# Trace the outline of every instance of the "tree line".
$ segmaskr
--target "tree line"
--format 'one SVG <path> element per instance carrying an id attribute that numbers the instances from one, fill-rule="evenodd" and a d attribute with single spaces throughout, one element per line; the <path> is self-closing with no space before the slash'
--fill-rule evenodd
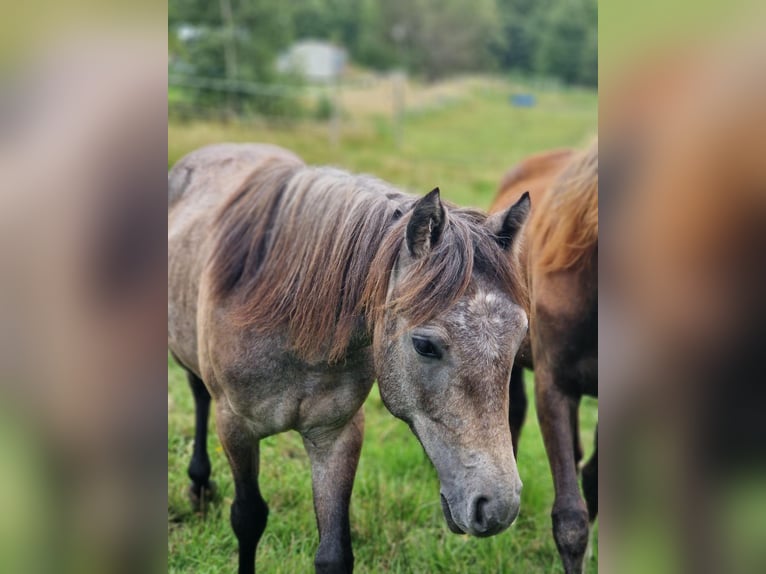
<path id="1" fill-rule="evenodd" d="M 327 39 L 345 47 L 354 62 L 378 71 L 401 67 L 428 80 L 435 80 L 456 73 L 471 71 L 513 72 L 558 78 L 564 83 L 591 86 L 597 85 L 597 0 L 216 0 L 169 0 L 169 50 L 174 61 L 183 63 L 182 69 L 194 75 L 208 77 L 227 77 L 268 83 L 276 77 L 273 62 L 278 53 L 300 38 Z"/>
<path id="2" fill-rule="evenodd" d="M 209 80 L 221 79 L 252 83 L 264 91 L 237 92 L 242 88 L 214 89 L 195 87 L 173 87 L 173 113 L 211 113 L 229 115 L 255 114 L 292 119 L 307 114 L 327 116 L 332 105 L 322 99 L 314 111 L 288 90 L 277 97 L 262 86 L 284 89 L 303 82 L 302 78 L 278 73 L 274 64 L 279 53 L 298 39 L 328 40 L 345 48 L 354 63 L 377 71 L 403 69 L 430 82 L 461 72 L 511 73 L 560 79 L 565 84 L 597 86 L 597 0 L 213 0 L 169 0 L 168 43 L 172 76 Z"/>

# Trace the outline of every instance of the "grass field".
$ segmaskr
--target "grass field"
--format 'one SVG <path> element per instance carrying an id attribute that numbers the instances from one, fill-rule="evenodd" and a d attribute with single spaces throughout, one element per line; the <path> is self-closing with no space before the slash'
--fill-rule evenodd
<path id="1" fill-rule="evenodd" d="M 507 100 L 514 87 L 492 81 L 433 109 L 425 108 L 406 116 L 402 148 L 397 150 L 386 116 L 373 116 L 361 121 L 344 120 L 339 146 L 329 146 L 326 126 L 311 123 L 279 128 L 250 123 L 246 125 L 199 123 L 169 125 L 169 166 L 187 152 L 209 143 L 225 141 L 255 141 L 275 143 L 292 149 L 310 163 L 338 165 L 356 172 L 368 172 L 419 194 L 439 185 L 445 198 L 460 204 L 487 208 L 503 171 L 525 155 L 548 148 L 585 143 L 596 130 L 597 100 L 595 93 L 580 91 L 555 91 L 538 94 L 538 107 L 527 109 L 512 108 Z M 434 469 L 406 425 L 385 411 L 375 387 L 366 404 L 366 434 L 352 500 L 351 521 L 357 572 L 446 573 L 487 572 L 549 573 L 562 571 L 550 529 L 550 510 L 553 498 L 552 483 L 533 404 L 522 436 L 518 464 L 524 487 L 521 513 L 511 529 L 488 540 L 457 536 L 448 532 L 439 503 L 439 486 Z M 221 497 L 204 518 L 191 512 L 184 493 L 188 483 L 186 468 L 191 454 L 193 430 L 193 402 L 181 369 L 168 360 L 168 572 L 220 573 L 236 571 L 236 540 L 227 520 L 234 493 L 228 466 L 216 436 L 211 430 L 209 449 Z M 264 439 L 261 450 L 261 490 L 271 509 L 268 526 L 259 546 L 257 564 L 260 572 L 292 574 L 313 571 L 313 557 L 317 542 L 311 497 L 310 468 L 299 435 L 290 433 Z M 580 416 L 586 455 L 590 455 L 597 413 L 595 400 L 585 400 Z M 586 572 L 597 572 L 597 542 Z M 532 373 L 527 374 L 527 389 L 532 397 Z"/>

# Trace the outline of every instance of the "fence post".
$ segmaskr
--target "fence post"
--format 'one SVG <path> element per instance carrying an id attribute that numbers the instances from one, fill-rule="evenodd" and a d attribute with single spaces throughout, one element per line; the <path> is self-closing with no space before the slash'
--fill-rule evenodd
<path id="1" fill-rule="evenodd" d="M 401 148 L 403 140 L 403 115 L 405 103 L 404 99 L 405 95 L 404 91 L 405 85 L 405 71 L 395 71 L 392 75 L 392 88 L 393 110 L 393 128 L 395 144 L 397 148 Z"/>
<path id="2" fill-rule="evenodd" d="M 340 115 L 341 109 L 340 86 L 340 78 L 337 74 L 333 81 L 331 103 L 332 113 L 331 111 L 330 126 L 330 144 L 334 147 L 338 146 L 340 139 Z"/>

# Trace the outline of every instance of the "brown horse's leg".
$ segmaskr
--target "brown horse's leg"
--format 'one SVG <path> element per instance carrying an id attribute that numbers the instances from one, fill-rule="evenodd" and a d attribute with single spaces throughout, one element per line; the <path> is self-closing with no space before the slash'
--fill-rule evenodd
<path id="1" fill-rule="evenodd" d="M 349 514 L 350 499 L 363 439 L 364 419 L 362 408 L 343 428 L 328 431 L 324 429 L 312 429 L 303 434 L 305 446 L 311 461 L 314 504 L 320 542 L 315 558 L 315 568 L 317 573 L 336 574 L 352 572 L 354 560 L 351 545 Z"/>
<path id="2" fill-rule="evenodd" d="M 187 371 L 187 378 L 195 400 L 195 432 L 192 457 L 188 469 L 188 475 L 192 482 L 189 489 L 189 497 L 194 511 L 205 511 L 207 502 L 213 495 L 213 485 L 210 481 L 211 467 L 207 449 L 208 422 L 211 399 L 210 395 L 202 380 L 190 371 Z"/>
<path id="3" fill-rule="evenodd" d="M 583 491 L 584 493 L 590 521 L 593 522 L 597 516 L 598 506 L 598 429 L 596 425 L 596 431 L 594 441 L 594 451 L 587 464 L 583 467 L 582 474 Z"/>
<path id="4" fill-rule="evenodd" d="M 542 366 L 536 366 L 536 380 L 535 384 L 537 412 L 554 481 L 555 499 L 552 512 L 553 532 L 556 544 L 567 574 L 582 573 L 583 562 L 588 540 L 588 513 L 579 491 L 572 433 L 573 426 L 571 419 L 574 410 L 571 405 L 577 401 L 565 395 L 554 385 L 552 375 Z"/>
<path id="5" fill-rule="evenodd" d="M 572 427 L 572 441 L 575 460 L 575 465 L 579 467 L 579 465 L 583 458 L 584 452 L 580 435 L 579 424 L 579 410 L 580 400 L 571 401 L 570 408 L 571 410 L 570 419 Z"/>
<path id="6" fill-rule="evenodd" d="M 509 403 L 509 420 L 514 456 L 517 457 L 518 453 L 518 448 L 521 431 L 526 415 L 528 403 L 524 382 L 524 368 L 517 364 L 514 364 L 511 371 L 509 389 L 510 400 Z"/>
<path id="7" fill-rule="evenodd" d="M 258 484 L 259 462 L 259 439 L 250 432 L 247 423 L 226 409 L 218 406 L 216 421 L 220 439 L 228 458 L 232 471 L 235 487 L 235 498 L 231 508 L 231 524 L 239 543 L 239 574 L 254 574 L 256 547 L 266 527 L 268 515 L 268 508 L 261 495 Z"/>

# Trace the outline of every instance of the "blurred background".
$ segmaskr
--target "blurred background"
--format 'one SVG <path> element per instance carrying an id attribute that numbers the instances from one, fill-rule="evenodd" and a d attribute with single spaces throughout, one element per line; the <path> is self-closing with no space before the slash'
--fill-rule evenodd
<path id="1" fill-rule="evenodd" d="M 338 166 L 353 172 L 370 173 L 419 196 L 439 185 L 443 197 L 461 205 L 488 209 L 504 173 L 525 156 L 547 149 L 585 145 L 598 129 L 596 0 L 357 0 L 235 1 L 170 0 L 168 24 L 168 166 L 199 146 L 225 141 L 269 142 L 289 148 L 310 164 Z M 552 481 L 533 405 L 529 412 L 520 447 L 519 470 L 525 485 L 520 518 L 506 533 L 485 540 L 449 534 L 441 512 L 437 474 L 408 427 L 387 412 L 375 388 L 366 404 L 365 440 L 352 499 L 351 522 L 357 572 L 563 572 L 551 533 Z M 209 440 L 214 477 L 221 497 L 204 518 L 191 512 L 185 493 L 193 433 L 193 402 L 182 370 L 168 359 L 168 563 L 170 572 L 221 572 L 234 568 L 237 544 L 227 519 L 234 492 L 226 459 L 213 432 Z M 258 550 L 257 565 L 266 572 L 310 572 L 318 539 L 312 509 L 310 467 L 298 434 L 288 433 L 261 441 L 261 488 L 270 507 L 269 524 Z M 588 400 L 583 411 L 583 443 L 590 454 L 597 414 L 596 401 Z M 598 571 L 597 535 L 586 571 Z M 533 380 L 530 374 L 526 384 L 531 397 Z"/>

